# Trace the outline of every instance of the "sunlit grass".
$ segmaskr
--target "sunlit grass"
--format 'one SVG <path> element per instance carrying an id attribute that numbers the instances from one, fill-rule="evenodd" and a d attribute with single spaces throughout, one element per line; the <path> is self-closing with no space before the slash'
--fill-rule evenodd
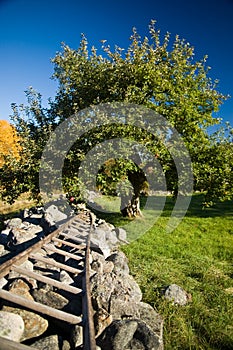
<path id="1" fill-rule="evenodd" d="M 162 215 L 155 224 L 140 237 L 128 245 L 123 245 L 122 249 L 128 257 L 131 271 L 143 291 L 143 299 L 155 307 L 164 318 L 164 332 L 165 350 L 178 349 L 233 349 L 233 219 L 233 202 L 220 203 L 212 208 L 202 209 L 202 196 L 196 195 L 193 199 L 186 215 L 178 227 L 171 233 L 167 233 L 166 226 L 174 204 L 173 198 L 168 198 Z M 174 306 L 160 296 L 161 287 L 174 283 L 179 285 L 192 295 L 192 301 L 186 306 Z M 132 233 L 126 219 L 121 219 L 120 214 L 104 213 L 103 217 L 115 224 L 125 227 L 132 238 Z M 143 227 L 141 219 L 137 219 L 134 228 L 139 232 Z M 99 204 L 107 204 L 110 208 L 110 198 L 101 198 Z M 117 204 L 112 201 L 112 209 Z"/>

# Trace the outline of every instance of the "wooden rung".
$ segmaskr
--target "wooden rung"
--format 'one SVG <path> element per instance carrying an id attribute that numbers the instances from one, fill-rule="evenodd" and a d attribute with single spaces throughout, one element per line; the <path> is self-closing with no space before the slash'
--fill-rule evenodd
<path id="1" fill-rule="evenodd" d="M 70 266 L 57 262 L 55 260 L 44 257 L 38 254 L 30 254 L 30 258 L 34 259 L 35 260 L 40 261 L 52 266 L 57 267 L 61 269 L 72 273 L 77 274 L 81 273 L 84 270 L 80 269 L 74 268 Z"/>
<path id="2" fill-rule="evenodd" d="M 3 337 L 0 337 L 0 349 L 3 350 L 36 350 L 36 348 L 19 343 Z"/>
<path id="3" fill-rule="evenodd" d="M 66 238 L 69 239 L 73 240 L 75 242 L 80 244 L 84 244 L 86 241 L 87 237 L 85 237 L 82 239 L 81 237 L 79 238 L 73 235 L 65 233 L 62 232 L 61 235 Z"/>
<path id="4" fill-rule="evenodd" d="M 57 242 L 70 247 L 82 250 L 86 248 L 86 245 L 84 244 L 79 244 L 79 245 L 69 242 L 65 240 L 64 240 L 54 237 L 52 240 L 55 242 Z"/>
<path id="5" fill-rule="evenodd" d="M 42 247 L 46 249 L 47 250 L 49 250 L 56 253 L 73 259 L 79 261 L 84 259 L 84 257 L 81 257 L 71 253 L 65 251 L 61 249 L 59 249 L 55 247 L 51 244 L 47 244 Z"/>
<path id="6" fill-rule="evenodd" d="M 0 297 L 4 299 L 32 310 L 64 321 L 73 324 L 80 324 L 82 321 L 82 317 L 74 316 L 76 315 L 69 314 L 63 311 L 55 309 L 46 305 L 33 301 L 30 300 L 18 295 L 2 289 L 0 289 Z"/>
<path id="7" fill-rule="evenodd" d="M 61 289 L 70 292 L 74 294 L 78 294 L 82 292 L 82 289 L 77 288 L 73 286 L 68 285 L 59 281 L 53 279 L 39 274 L 28 270 L 26 270 L 18 266 L 14 265 L 13 267 L 12 265 L 12 270 L 21 274 L 27 276 L 36 280 L 53 286 L 59 289 Z"/>

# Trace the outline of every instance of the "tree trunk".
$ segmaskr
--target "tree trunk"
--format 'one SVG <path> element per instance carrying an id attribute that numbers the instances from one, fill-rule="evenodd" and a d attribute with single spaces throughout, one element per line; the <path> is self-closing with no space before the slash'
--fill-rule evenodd
<path id="1" fill-rule="evenodd" d="M 127 175 L 130 182 L 133 187 L 133 193 L 130 195 L 122 195 L 121 198 L 121 212 L 124 217 L 126 217 L 133 218 L 138 216 L 142 216 L 142 214 L 140 208 L 140 194 L 143 193 L 147 193 L 148 189 L 148 183 L 145 175 L 141 169 L 140 168 L 136 171 L 128 171 Z"/>
<path id="2" fill-rule="evenodd" d="M 121 212 L 124 217 L 128 217 L 131 218 L 139 216 L 143 216 L 142 215 L 140 208 L 140 201 L 139 196 L 137 196 L 133 195 L 132 199 L 127 196 L 122 196 L 121 199 Z"/>

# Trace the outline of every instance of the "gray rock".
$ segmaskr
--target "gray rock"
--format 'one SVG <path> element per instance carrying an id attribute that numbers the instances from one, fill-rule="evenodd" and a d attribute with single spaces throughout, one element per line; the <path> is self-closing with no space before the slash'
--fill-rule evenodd
<path id="1" fill-rule="evenodd" d="M 108 231 L 112 231 L 115 227 L 111 224 L 106 222 L 105 220 L 99 219 L 97 223 L 97 227 L 102 230 L 106 232 Z"/>
<path id="2" fill-rule="evenodd" d="M 96 272 L 100 274 L 103 274 L 103 266 L 105 262 L 106 261 L 102 262 L 101 260 L 93 260 L 91 264 L 91 267 L 92 271 Z"/>
<path id="3" fill-rule="evenodd" d="M 113 271 L 117 274 L 129 274 L 128 260 L 124 253 L 120 251 L 118 251 L 109 256 L 106 260 L 108 261 L 112 261 L 114 263 L 114 267 Z"/>
<path id="4" fill-rule="evenodd" d="M 83 341 L 83 328 L 81 326 L 77 325 L 75 325 L 72 329 L 70 339 L 71 348 L 74 349 L 75 349 L 79 346 L 82 345 Z"/>
<path id="5" fill-rule="evenodd" d="M 39 290 L 34 290 L 32 293 L 35 300 L 36 301 L 40 303 L 42 303 L 48 306 L 58 309 L 63 309 L 69 302 L 69 300 L 57 293 L 50 290 L 48 291 L 44 289 L 37 289 Z"/>
<path id="6" fill-rule="evenodd" d="M 113 230 L 115 230 L 117 237 L 119 240 L 125 243 L 127 243 L 127 235 L 126 231 L 122 228 L 116 228 Z"/>
<path id="7" fill-rule="evenodd" d="M 109 273 L 113 272 L 114 268 L 114 265 L 112 261 L 106 261 L 103 266 L 103 273 Z"/>
<path id="8" fill-rule="evenodd" d="M 33 271 L 33 263 L 28 260 L 25 261 L 25 262 L 20 265 L 19 266 L 19 267 L 24 269 L 28 271 Z M 36 280 L 26 276 L 24 276 L 24 279 L 28 281 L 35 289 L 37 287 L 37 283 Z M 11 271 L 10 272 L 8 278 L 10 279 L 17 278 L 21 275 L 13 270 Z"/>
<path id="9" fill-rule="evenodd" d="M 114 231 L 107 230 L 109 231 L 106 231 L 105 235 L 106 241 L 109 247 L 117 247 L 118 244 L 119 246 L 119 241 L 116 235 L 116 232 Z"/>
<path id="10" fill-rule="evenodd" d="M 16 279 L 10 284 L 9 289 L 9 291 L 20 296 L 24 297 L 24 298 L 32 301 L 34 300 L 31 294 L 30 293 L 30 288 L 28 284 L 22 279 L 18 278 L 20 279 Z"/>
<path id="11" fill-rule="evenodd" d="M 161 316 L 154 310 L 152 306 L 143 302 L 136 303 L 132 302 L 126 302 L 122 303 L 116 299 L 110 300 L 110 312 L 114 320 L 115 319 L 139 319 L 147 324 L 147 325 L 159 338 L 162 344 L 163 334 L 163 320 Z"/>
<path id="12" fill-rule="evenodd" d="M 103 350 L 105 349 L 120 350 L 128 349 L 128 345 L 132 339 L 136 331 L 138 326 L 137 321 L 131 320 L 133 321 L 126 320 L 128 321 L 113 321 L 113 322 L 105 331 L 102 335 L 100 340 L 100 344 L 99 344 Z"/>
<path id="13" fill-rule="evenodd" d="M 113 271 L 114 267 L 114 265 L 112 261 L 106 261 L 103 255 L 96 252 L 92 251 L 91 256 L 92 257 L 91 268 L 93 272 L 97 272 L 98 274 L 109 273 Z"/>
<path id="14" fill-rule="evenodd" d="M 94 239 L 96 239 L 94 240 L 100 242 L 101 245 L 106 245 L 106 234 L 105 230 L 98 228 L 96 228 L 93 232 L 91 236 L 91 242 L 93 238 Z"/>
<path id="15" fill-rule="evenodd" d="M 16 342 L 20 342 L 20 340 L 24 332 L 24 322 L 21 316 L 17 315 L 16 314 L 4 311 L 0 311 L 0 336 Z"/>
<path id="16" fill-rule="evenodd" d="M 6 229 L 20 228 L 22 223 L 22 219 L 18 218 L 13 218 L 11 219 L 10 219 L 5 222 L 6 226 Z"/>
<path id="17" fill-rule="evenodd" d="M 56 205 L 52 204 L 54 205 L 50 205 L 45 211 L 44 219 L 49 223 L 50 226 L 56 225 L 54 226 L 59 226 L 63 221 L 67 219 L 67 215 L 61 211 L 59 209 Z"/>
<path id="18" fill-rule="evenodd" d="M 132 320 L 113 321 L 111 325 L 105 329 L 105 331 L 98 337 L 97 342 L 98 346 L 100 346 L 102 350 L 131 350 L 141 349 L 152 350 L 158 350 L 160 347 L 160 342 L 157 336 L 150 330 L 145 323 L 136 319 Z"/>
<path id="19" fill-rule="evenodd" d="M 95 274 L 95 275 L 91 277 L 91 285 L 92 297 L 94 302 L 97 306 L 105 309 L 108 310 L 108 306 L 110 301 L 111 294 L 112 294 L 115 288 L 115 286 L 113 282 L 113 274 L 107 273 L 103 275 L 99 274 Z"/>
<path id="20" fill-rule="evenodd" d="M 138 285 L 131 275 L 127 275 L 127 279 L 124 275 L 117 275 L 114 273 L 106 273 L 102 275 L 98 274 L 94 275 L 91 279 L 91 283 L 92 295 L 94 302 L 100 307 L 102 307 L 108 311 L 110 300 L 117 300 L 121 302 L 131 301 L 136 302 L 141 301 L 142 295 L 141 291 Z"/>
<path id="21" fill-rule="evenodd" d="M 59 341 L 58 335 L 52 335 L 41 339 L 33 343 L 32 346 L 33 347 L 36 349 L 40 350 L 51 349 L 56 350 L 60 350 Z"/>
<path id="22" fill-rule="evenodd" d="M 19 227 L 12 228 L 10 232 L 7 237 L 7 246 L 12 247 L 10 246 L 15 246 L 31 240 L 37 237 L 40 232 L 42 235 L 42 228 L 39 226 L 27 223 L 27 225 L 23 224 Z"/>
<path id="23" fill-rule="evenodd" d="M 114 286 L 114 290 L 112 294 L 111 295 L 111 299 L 117 299 L 123 302 L 127 301 L 128 303 L 129 301 L 136 302 L 140 302 L 142 298 L 142 293 L 139 286 L 132 276 L 128 274 L 126 279 L 125 275 L 121 275 L 121 276 L 117 275 L 117 276 L 113 281 Z"/>
<path id="24" fill-rule="evenodd" d="M 106 258 L 111 254 L 111 250 L 108 244 L 107 243 L 105 236 L 105 232 L 102 230 L 95 230 L 93 234 L 91 236 L 91 249 L 100 253 Z"/>
<path id="25" fill-rule="evenodd" d="M 91 251 L 92 262 L 91 265 L 93 265 L 97 262 L 98 264 L 102 264 L 102 266 L 105 262 L 105 259 L 103 255 L 97 252 L 93 251 Z M 92 266 L 91 267 L 94 269 Z"/>
<path id="26" fill-rule="evenodd" d="M 162 293 L 166 299 L 172 301 L 174 305 L 175 304 L 183 306 L 187 304 L 189 302 L 191 297 L 190 296 L 184 289 L 179 286 L 175 284 L 172 284 L 166 287 L 165 287 Z"/>
<path id="27" fill-rule="evenodd" d="M 65 284 L 69 285 L 73 283 L 74 283 L 74 281 L 66 271 L 62 270 L 60 273 L 60 282 L 64 283 Z"/>

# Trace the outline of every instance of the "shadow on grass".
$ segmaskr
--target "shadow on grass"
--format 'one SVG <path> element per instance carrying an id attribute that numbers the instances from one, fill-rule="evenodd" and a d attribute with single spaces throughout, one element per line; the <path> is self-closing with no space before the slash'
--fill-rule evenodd
<path id="1" fill-rule="evenodd" d="M 211 207 L 207 208 L 203 208 L 204 196 L 205 195 L 199 194 L 194 194 L 191 199 L 190 204 L 185 216 L 190 217 L 198 217 L 202 218 L 213 217 L 232 216 L 233 214 L 233 201 L 231 201 L 219 202 L 214 205 Z M 170 216 L 171 213 L 175 203 L 175 199 L 171 197 L 167 197 L 165 206 L 163 212 L 162 216 L 166 216 L 164 217 Z"/>
<path id="2" fill-rule="evenodd" d="M 203 208 L 204 196 L 203 194 L 194 194 L 191 199 L 190 204 L 185 216 L 190 217 L 208 218 L 209 217 L 228 217 L 233 216 L 233 201 L 219 202 L 209 208 Z M 165 198 L 161 196 L 157 197 L 154 196 L 152 201 L 153 203 L 153 208 L 148 207 L 147 209 L 153 211 L 160 210 L 161 204 L 165 199 L 165 205 L 161 217 L 170 217 L 175 204 L 175 199 L 170 196 L 168 196 Z M 118 208 L 116 208 L 116 213 L 110 212 L 103 212 L 90 208 L 98 217 L 107 221 L 111 223 L 116 226 L 121 226 L 128 223 L 130 219 L 122 216 L 121 211 L 117 212 Z M 145 206 L 147 198 L 142 196 L 141 201 L 141 205 L 142 211 Z M 108 200 L 106 196 L 106 201 Z M 104 202 L 104 195 L 103 200 Z"/>

